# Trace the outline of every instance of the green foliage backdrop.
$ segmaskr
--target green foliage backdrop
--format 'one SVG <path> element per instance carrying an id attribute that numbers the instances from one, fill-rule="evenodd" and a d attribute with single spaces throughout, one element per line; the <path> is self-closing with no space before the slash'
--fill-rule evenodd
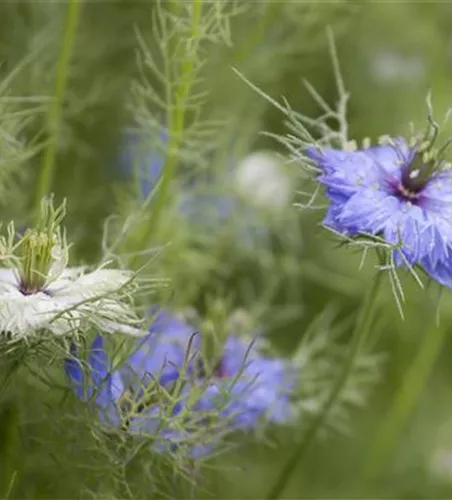
<path id="1" fill-rule="evenodd" d="M 196 306 L 205 312 L 210 296 L 219 294 L 255 313 L 269 327 L 269 336 L 278 352 L 286 354 L 296 349 L 312 322 L 330 305 L 334 324 L 351 322 L 372 279 L 371 259 L 359 270 L 360 256 L 346 248 L 338 248 L 331 235 L 320 227 L 322 212 L 290 206 L 267 222 L 272 229 L 268 245 L 248 248 L 243 236 L 234 236 L 242 215 L 223 224 L 213 241 L 178 215 L 172 183 L 163 180 L 153 202 L 142 208 L 136 184 L 121 171 L 118 160 L 124 147 L 124 131 L 131 126 L 146 138 L 149 148 L 165 153 L 168 180 L 215 173 L 250 151 L 268 149 L 284 155 L 288 152 L 271 135 L 287 133 L 282 113 L 240 79 L 233 68 L 269 96 L 312 118 L 321 111 L 303 83 L 307 79 L 332 107 L 338 96 L 326 31 L 331 27 L 349 98 L 349 136 L 359 141 L 369 136 L 374 144 L 380 134 L 405 134 L 410 121 L 422 127 L 426 116 L 425 96 L 430 89 L 435 115 L 442 117 L 452 102 L 452 5 L 447 2 L 257 1 L 173 0 L 168 2 L 124 0 L 110 1 L 41 1 L 0 2 L 0 198 L 2 222 L 26 225 L 33 221 L 40 197 L 50 192 L 68 201 L 67 231 L 72 241 L 71 264 L 93 264 L 105 256 L 101 238 L 107 217 L 114 235 L 131 214 L 138 214 L 136 223 L 116 249 L 127 266 L 138 269 L 154 251 L 158 255 L 150 267 L 148 278 L 169 280 L 157 294 L 181 307 Z M 341 430 L 324 432 L 292 478 L 284 496 L 288 498 L 450 498 L 452 494 L 452 386 L 450 329 L 452 325 L 450 293 L 444 292 L 441 303 L 441 330 L 444 334 L 438 357 L 403 428 L 398 430 L 377 482 L 363 484 L 359 475 L 379 427 L 427 334 L 431 334 L 436 314 L 436 290 L 421 290 L 408 275 L 403 277 L 405 320 L 401 318 L 387 283 L 380 297 L 381 312 L 371 335 L 372 350 L 379 355 L 378 371 L 382 379 L 358 410 L 353 410 Z M 0 416 L 0 495 L 16 498 L 119 498 L 131 494 L 118 488 L 113 473 L 99 481 L 96 471 L 106 460 L 89 430 L 70 414 L 83 409 L 60 405 L 62 389 L 53 391 L 28 372 L 7 392 L 27 413 L 19 426 L 15 405 L 4 404 Z M 177 498 L 264 498 L 303 430 L 303 424 L 274 432 L 261 445 L 252 440 L 210 462 L 197 492 L 182 478 L 173 479 L 165 465 L 155 462 L 153 476 L 162 478 L 162 496 Z M 152 498 L 142 472 L 131 472 L 129 479 L 134 498 Z M 288 165 L 295 203 L 307 186 L 296 165 Z M 169 143 L 161 140 L 161 131 L 168 125 Z M 63 388 L 66 383 L 61 373 L 55 376 Z M 347 342 L 349 331 L 346 327 L 340 342 Z"/>

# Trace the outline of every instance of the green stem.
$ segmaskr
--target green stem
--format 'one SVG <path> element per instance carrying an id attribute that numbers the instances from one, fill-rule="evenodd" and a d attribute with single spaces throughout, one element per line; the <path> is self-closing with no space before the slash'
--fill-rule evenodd
<path id="1" fill-rule="evenodd" d="M 20 454 L 19 431 L 19 414 L 17 405 L 12 400 L 8 400 L 5 394 L 13 380 L 15 374 L 22 364 L 25 356 L 25 351 L 18 353 L 18 357 L 10 362 L 6 362 L 2 358 L 2 378 L 0 384 L 0 499 L 7 499 L 13 490 L 17 474 L 16 465 L 18 464 L 17 458 Z"/>
<path id="2" fill-rule="evenodd" d="M 148 226 L 139 242 L 139 248 L 144 248 L 147 243 L 149 236 L 153 234 L 155 225 L 166 199 L 168 190 L 174 174 L 179 158 L 179 151 L 182 144 L 186 117 L 186 102 L 191 93 L 195 78 L 195 66 L 197 59 L 197 49 L 200 39 L 201 17 L 203 0 L 192 0 L 192 13 L 190 33 L 190 38 L 187 42 L 188 53 L 183 58 L 180 68 L 173 80 L 180 82 L 173 93 L 170 84 L 167 89 L 167 99 L 170 111 L 167 117 L 167 125 L 170 137 L 167 156 L 163 168 L 160 185 L 158 191 L 155 195 L 156 200 L 153 204 Z M 167 53 L 164 61 L 172 61 L 176 57 L 180 59 L 177 54 Z M 179 7 L 179 2 L 172 2 L 173 10 Z M 171 72 L 168 67 L 165 71 L 169 78 Z M 168 44 L 169 50 L 174 49 L 174 44 Z"/>
<path id="3" fill-rule="evenodd" d="M 3 407 L 0 413 L 0 462 L 2 465 L 0 469 L 0 498 L 4 499 L 8 498 L 12 491 L 17 473 L 15 468 L 16 460 L 20 453 L 18 422 L 18 411 L 16 405 L 11 402 Z"/>
<path id="4" fill-rule="evenodd" d="M 41 170 L 36 193 L 36 213 L 38 217 L 40 207 L 41 199 L 50 192 L 52 185 L 56 153 L 56 147 L 58 134 L 58 130 L 61 120 L 63 103 L 65 94 L 75 38 L 80 15 L 81 0 L 69 0 L 67 11 L 66 20 L 65 31 L 60 52 L 54 86 L 54 98 L 50 104 L 46 118 L 46 128 L 49 136 L 48 143 L 43 156 Z"/>
<path id="5" fill-rule="evenodd" d="M 300 444 L 289 458 L 279 475 L 275 484 L 267 496 L 267 500 L 275 500 L 281 497 L 287 484 L 297 467 L 303 459 L 310 446 L 316 437 L 319 430 L 326 422 L 330 412 L 338 401 L 347 382 L 349 376 L 353 370 L 355 361 L 367 339 L 376 309 L 377 304 L 376 300 L 382 279 L 382 273 L 379 271 L 376 275 L 361 307 L 353 333 L 348 355 L 341 373 L 332 389 L 329 397 L 319 415 L 313 421 Z"/>
<path id="6" fill-rule="evenodd" d="M 363 481 L 366 486 L 372 485 L 378 478 L 401 432 L 416 404 L 440 352 L 446 332 L 446 328 L 435 327 L 425 335 L 416 356 L 404 378 L 402 383 L 394 398 L 392 407 L 383 421 L 377 433 L 363 471 Z"/>

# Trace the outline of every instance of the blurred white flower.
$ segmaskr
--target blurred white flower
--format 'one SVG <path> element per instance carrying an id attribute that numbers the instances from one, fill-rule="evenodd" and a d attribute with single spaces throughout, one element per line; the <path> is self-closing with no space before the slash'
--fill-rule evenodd
<path id="1" fill-rule="evenodd" d="M 372 58 L 371 71 L 374 78 L 381 83 L 389 84 L 407 82 L 419 82 L 426 75 L 426 64 L 422 57 L 418 55 L 407 55 L 391 50 L 386 50 L 377 54 Z"/>
<path id="2" fill-rule="evenodd" d="M 101 269 L 85 274 L 82 268 L 70 268 L 63 271 L 60 276 L 42 289 L 29 293 L 24 292 L 16 270 L 2 268 L 0 272 L 0 331 L 9 333 L 13 339 L 23 338 L 47 329 L 58 336 L 73 332 L 88 324 L 102 331 L 110 333 L 116 332 L 138 336 L 142 331 L 139 327 L 139 321 L 130 306 L 123 300 L 120 291 L 133 276 L 130 272 L 119 270 Z"/>
<path id="3" fill-rule="evenodd" d="M 290 178 L 283 168 L 282 162 L 274 154 L 263 152 L 256 152 L 247 156 L 241 161 L 237 167 L 235 175 L 237 186 L 241 194 L 247 197 L 258 205 L 273 209 L 278 209 L 287 205 L 290 201 L 292 188 Z"/>
<path id="4" fill-rule="evenodd" d="M 431 458 L 430 463 L 430 472 L 437 477 L 452 482 L 452 449 L 443 447 L 436 450 Z"/>
<path id="5" fill-rule="evenodd" d="M 446 52 L 449 59 L 452 59 L 452 39 L 449 39 L 447 43 L 446 41 Z"/>

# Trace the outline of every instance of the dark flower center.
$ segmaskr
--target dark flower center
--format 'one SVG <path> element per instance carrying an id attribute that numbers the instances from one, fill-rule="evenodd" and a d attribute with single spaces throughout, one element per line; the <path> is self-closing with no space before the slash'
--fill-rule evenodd
<path id="1" fill-rule="evenodd" d="M 220 361 L 217 365 L 214 371 L 214 373 L 215 377 L 220 378 L 224 378 L 228 375 L 227 374 L 222 362 Z"/>
<path id="2" fill-rule="evenodd" d="M 416 198 L 419 192 L 423 190 L 438 166 L 438 162 L 434 155 L 427 152 L 424 153 L 415 151 L 413 160 L 403 168 L 401 181 L 401 194 L 409 198 Z"/>
<path id="3" fill-rule="evenodd" d="M 196 371 L 196 375 L 201 378 L 207 378 L 209 375 L 209 371 L 215 378 L 224 378 L 228 376 L 224 368 L 222 360 L 219 360 L 214 366 L 212 371 L 207 367 L 205 362 L 203 360 L 199 359 L 197 363 Z"/>
<path id="4" fill-rule="evenodd" d="M 32 295 L 36 294 L 40 292 L 50 297 L 54 296 L 53 295 L 48 289 L 42 288 L 38 286 L 34 286 L 30 285 L 24 281 L 22 280 L 19 284 L 18 288 L 21 293 L 26 296 Z"/>

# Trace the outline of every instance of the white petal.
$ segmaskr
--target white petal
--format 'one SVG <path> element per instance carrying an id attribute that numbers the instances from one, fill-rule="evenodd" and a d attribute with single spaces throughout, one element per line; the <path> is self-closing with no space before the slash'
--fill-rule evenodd
<path id="1" fill-rule="evenodd" d="M 48 329 L 56 334 L 61 334 L 66 333 L 74 328 L 73 319 L 77 321 L 77 314 L 69 321 L 68 316 L 62 316 L 55 320 L 56 316 L 65 310 L 65 305 L 57 302 L 52 298 L 43 293 L 39 293 L 30 295 L 24 295 L 15 288 L 6 293 L 0 293 L 0 330 L 9 332 L 17 337 L 23 337 L 31 334 L 37 330 Z"/>
<path id="2" fill-rule="evenodd" d="M 15 270 L 8 268 L 0 268 L 0 287 L 3 283 L 3 282 L 14 285 L 17 285 L 18 280 L 16 274 Z"/>
<path id="3" fill-rule="evenodd" d="M 120 333 L 126 335 L 135 336 L 135 337 L 148 335 L 149 331 L 142 328 L 141 329 L 133 326 L 117 322 L 104 320 L 99 322 L 99 326 L 100 330 L 109 333 Z"/>
<path id="4" fill-rule="evenodd" d="M 87 274 L 83 274 L 70 281 L 66 279 L 58 280 L 49 286 L 49 291 L 55 296 L 61 296 L 72 297 L 78 301 L 83 299 L 87 299 L 117 291 L 117 290 L 128 282 L 134 274 L 128 271 L 101 269 Z"/>
<path id="5" fill-rule="evenodd" d="M 25 337 L 39 330 L 46 329 L 57 335 L 66 334 L 87 324 L 102 331 L 113 333 L 117 332 L 136 336 L 148 333 L 140 326 L 144 323 L 139 320 L 130 305 L 110 296 L 134 276 L 131 272 L 116 270 L 101 269 L 91 273 L 83 274 L 84 268 L 70 268 L 65 271 L 60 278 L 48 286 L 45 293 L 41 292 L 25 296 L 19 291 L 13 270 L 0 268 L 0 331 L 8 331 L 17 338 Z"/>

